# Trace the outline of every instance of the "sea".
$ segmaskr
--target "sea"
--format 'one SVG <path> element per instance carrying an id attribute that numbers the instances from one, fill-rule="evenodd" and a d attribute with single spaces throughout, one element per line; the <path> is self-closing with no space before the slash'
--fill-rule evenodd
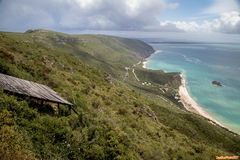
<path id="1" fill-rule="evenodd" d="M 151 42 L 147 42 L 157 51 L 148 58 L 145 67 L 154 70 L 162 70 L 166 72 L 181 72 L 186 78 L 187 84 L 187 89 L 190 95 L 202 108 L 205 111 L 215 119 L 229 129 L 237 133 L 240 133 L 240 43 L 201 43 L 179 42 Z M 212 85 L 212 81 L 219 81 L 223 86 L 221 87 Z"/>

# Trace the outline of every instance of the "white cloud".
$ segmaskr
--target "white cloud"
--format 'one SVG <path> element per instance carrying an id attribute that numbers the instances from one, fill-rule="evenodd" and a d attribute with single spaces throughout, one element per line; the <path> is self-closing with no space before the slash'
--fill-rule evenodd
<path id="1" fill-rule="evenodd" d="M 205 10 L 205 15 L 214 14 L 220 14 L 220 17 L 212 20 L 197 22 L 195 20 L 189 21 L 169 21 L 159 22 L 159 17 L 164 10 L 177 8 L 180 4 L 176 3 L 167 3 L 166 0 L 44 0 L 40 1 L 26 0 L 0 0 L 0 17 L 1 21 L 0 26 L 0 30 L 15 31 L 24 31 L 31 28 L 46 28 L 64 31 L 79 30 L 137 30 L 142 31 L 183 32 L 212 32 L 235 33 L 240 33 L 240 19 L 238 9 L 239 6 L 236 0 L 215 0 L 213 4 Z M 224 11 L 228 11 L 232 12 L 221 13 Z M 232 11 L 234 8 L 237 11 Z"/>
<path id="2" fill-rule="evenodd" d="M 167 8 L 171 9 L 175 9 L 179 7 L 179 3 L 175 2 L 176 3 L 169 3 L 167 6 Z"/>
<path id="3" fill-rule="evenodd" d="M 155 24 L 153 25 L 148 25 L 143 28 L 144 31 L 159 32 L 183 32 L 183 30 L 177 27 L 175 23 L 170 21 L 163 21 L 165 22 L 161 22 L 156 25 Z"/>
<path id="4" fill-rule="evenodd" d="M 240 13 L 236 11 L 231 11 L 233 12 L 229 12 L 223 13 L 219 16 L 221 17 L 210 21 L 202 21 L 201 23 L 193 21 L 169 21 L 161 22 L 159 28 L 160 28 L 165 25 L 171 26 L 172 30 L 170 31 L 178 31 L 180 30 L 186 32 L 216 32 L 229 33 L 240 34 Z"/>
<path id="5" fill-rule="evenodd" d="M 215 19 L 211 25 L 213 31 L 218 31 L 226 33 L 239 33 L 240 35 L 240 13 L 235 11 L 231 12 L 225 13 L 222 14 L 220 19 Z"/>
<path id="6" fill-rule="evenodd" d="M 168 9 L 175 9 L 178 5 L 178 3 L 168 3 L 164 0 L 45 0 L 41 1 L 23 0 L 3 0 L 0 3 L 0 17 L 1 21 L 0 26 L 0 30 L 18 30 L 22 31 L 30 28 L 41 27 L 65 30 L 78 29 L 80 30 L 85 29 L 96 29 L 119 30 L 140 30 L 148 25 L 155 25 L 159 23 L 157 19 L 163 10 Z"/>
<path id="7" fill-rule="evenodd" d="M 239 5 L 237 1 L 238 0 L 214 0 L 214 2 L 207 8 L 203 11 L 203 13 L 208 14 L 221 14 L 225 12 L 236 11 L 240 10 L 239 9 Z"/>

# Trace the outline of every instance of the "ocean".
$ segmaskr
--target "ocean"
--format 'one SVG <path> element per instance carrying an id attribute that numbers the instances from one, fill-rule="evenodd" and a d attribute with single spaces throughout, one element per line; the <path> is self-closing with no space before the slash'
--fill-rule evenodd
<path id="1" fill-rule="evenodd" d="M 160 43 L 154 42 L 156 43 L 148 43 L 157 51 L 147 59 L 146 68 L 157 70 L 163 70 L 166 72 L 175 72 L 177 71 L 183 73 L 186 78 L 188 91 L 191 96 L 202 108 L 205 111 L 215 119 L 234 132 L 240 133 L 240 44 L 232 43 L 188 43 L 172 42 Z M 215 80 L 221 82 L 223 86 L 219 87 L 212 85 L 212 81 Z"/>

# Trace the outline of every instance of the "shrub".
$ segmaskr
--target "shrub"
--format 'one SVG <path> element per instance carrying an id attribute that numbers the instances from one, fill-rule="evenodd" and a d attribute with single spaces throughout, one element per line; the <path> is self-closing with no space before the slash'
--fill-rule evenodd
<path id="1" fill-rule="evenodd" d="M 128 112 L 126 108 L 121 108 L 118 110 L 118 114 L 122 115 L 126 115 Z"/>
<path id="2" fill-rule="evenodd" d="M 99 98 L 97 99 L 92 102 L 92 106 L 95 108 L 97 108 L 101 107 L 101 106 L 103 103 L 101 99 Z"/>
<path id="3" fill-rule="evenodd" d="M 15 128 L 11 126 L 8 126 L 4 125 L 0 130 L 0 154 L 1 160 L 31 160 L 35 159 L 35 157 L 33 153 L 29 150 L 27 148 L 29 145 L 22 136 L 21 133 L 17 132 Z"/>
<path id="4" fill-rule="evenodd" d="M 66 159 L 68 152 L 67 148 L 69 143 L 68 142 L 71 136 L 71 130 L 68 124 L 68 121 L 64 118 L 60 118 L 48 116 L 43 116 L 39 118 L 38 118 L 30 123 L 29 124 L 26 129 L 31 137 L 33 143 L 34 149 L 41 159 L 57 159 L 58 156 L 62 157 L 62 159 Z"/>
<path id="5" fill-rule="evenodd" d="M 17 120 L 20 120 L 16 122 L 20 122 L 23 119 L 31 120 L 37 117 L 37 112 L 36 110 L 29 107 L 26 101 L 21 101 L 23 100 L 18 101 L 15 97 L 11 96 L 8 96 L 2 92 L 0 92 L 0 97 L 1 95 L 0 102 L 0 107 L 1 105 L 0 111 L 3 111 L 5 109 L 9 111 Z"/>

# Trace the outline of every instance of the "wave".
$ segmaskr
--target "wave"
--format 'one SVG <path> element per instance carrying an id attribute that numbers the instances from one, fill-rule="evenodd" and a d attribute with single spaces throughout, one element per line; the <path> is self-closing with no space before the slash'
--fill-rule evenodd
<path id="1" fill-rule="evenodd" d="M 202 61 L 200 59 L 192 57 L 189 57 L 183 54 L 180 55 L 184 58 L 184 60 L 191 63 L 198 64 L 202 63 Z"/>
<path id="2" fill-rule="evenodd" d="M 223 71 L 227 71 L 227 72 L 236 74 L 239 73 L 240 69 L 240 67 L 226 65 L 214 64 L 206 64 L 208 67 L 219 70 Z"/>
<path id="3" fill-rule="evenodd" d="M 152 54 L 157 54 L 162 52 L 162 50 L 157 50 Z"/>
<path id="4" fill-rule="evenodd" d="M 187 49 L 196 49 L 205 50 L 206 48 L 207 47 L 197 46 L 168 46 L 168 48 L 174 48 Z"/>
<path id="5" fill-rule="evenodd" d="M 221 70 L 226 70 L 235 69 L 233 67 L 224 65 L 218 65 L 210 64 L 207 66 Z"/>

